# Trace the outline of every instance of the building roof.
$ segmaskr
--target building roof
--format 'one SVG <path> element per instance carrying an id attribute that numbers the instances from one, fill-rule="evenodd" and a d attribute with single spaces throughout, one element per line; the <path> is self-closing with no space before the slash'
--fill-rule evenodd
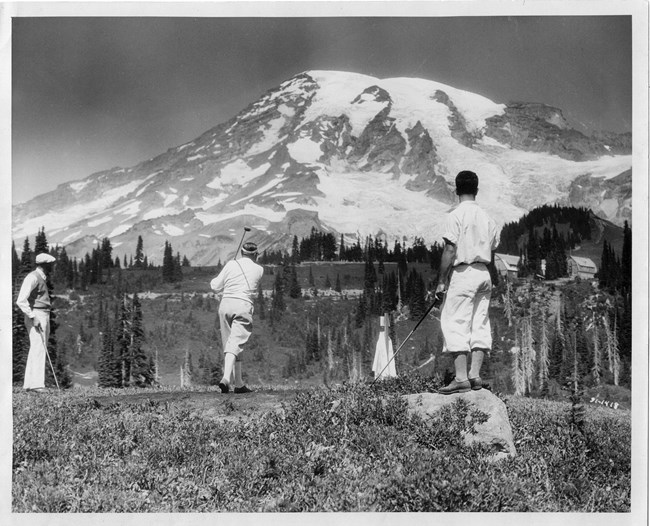
<path id="1" fill-rule="evenodd" d="M 571 259 L 581 268 L 597 270 L 597 266 L 596 265 L 591 259 L 582 257 L 574 256 L 569 256 L 570 260 Z"/>
<path id="2" fill-rule="evenodd" d="M 495 260 L 500 259 L 508 270 L 516 270 L 520 260 L 520 257 L 515 255 L 503 254 L 495 253 Z"/>

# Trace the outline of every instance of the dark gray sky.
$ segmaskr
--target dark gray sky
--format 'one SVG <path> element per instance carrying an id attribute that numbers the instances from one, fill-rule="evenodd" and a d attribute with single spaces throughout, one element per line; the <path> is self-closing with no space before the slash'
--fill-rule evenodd
<path id="1" fill-rule="evenodd" d="M 483 95 L 497 102 L 521 101 L 541 102 L 561 108 L 567 118 L 590 128 L 620 132 L 632 131 L 632 29 L 630 16 L 531 16 L 527 17 L 289 18 L 56 18 L 15 17 L 12 23 L 12 202 L 23 202 L 60 184 L 114 166 L 131 166 L 190 140 L 231 117 L 269 89 L 298 73 L 311 69 L 352 71 L 382 78 L 404 76 L 434 80 Z"/>

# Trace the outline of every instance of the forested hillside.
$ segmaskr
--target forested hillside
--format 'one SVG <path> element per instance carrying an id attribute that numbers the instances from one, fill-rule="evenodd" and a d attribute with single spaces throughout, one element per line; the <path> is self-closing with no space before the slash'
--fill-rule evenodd
<path id="1" fill-rule="evenodd" d="M 40 231 L 32 249 L 26 238 L 20 258 L 14 246 L 14 299 L 23 276 L 33 267 L 33 257 L 42 250 L 56 254 L 58 261 L 50 283 L 55 297 L 51 339 L 48 347 L 60 384 L 83 383 L 78 373 L 92 373 L 91 382 L 114 387 L 161 384 L 215 384 L 221 375 L 221 345 L 216 301 L 208 286 L 221 267 L 195 268 L 166 242 L 162 267 L 149 265 L 145 248 L 139 242 L 131 259 L 113 260 L 108 239 L 81 262 L 67 259 L 62 248 L 48 247 L 45 231 Z M 387 245 L 379 239 L 367 238 L 348 245 L 314 229 L 308 238 L 294 239 L 292 253 L 261 253 L 265 274 L 255 302 L 255 329 L 246 354 L 245 376 L 249 382 L 337 382 L 372 377 L 371 366 L 379 328 L 378 317 L 387 311 L 392 317 L 391 338 L 396 349 L 428 307 L 428 294 L 436 285 L 441 246 L 426 246 L 417 238 L 411 246 Z M 523 277 L 511 282 L 495 275 L 491 314 L 495 347 L 486 363 L 486 374 L 498 391 L 557 397 L 563 389 L 629 385 L 631 361 L 631 230 L 626 227 L 618 240 L 600 235 L 601 266 L 597 282 L 538 281 Z M 562 211 L 551 207 L 504 229 L 500 250 L 513 246 L 513 240 L 546 239 L 549 231 L 557 246 L 596 242 L 585 226 L 591 220 L 589 211 Z M 399 373 L 415 372 L 445 376 L 452 370 L 450 359 L 441 353 L 442 343 L 436 312 L 429 316 L 396 358 Z M 14 381 L 21 382 L 27 345 L 21 314 L 14 308 Z M 530 246 L 523 242 L 521 250 L 530 259 Z"/>

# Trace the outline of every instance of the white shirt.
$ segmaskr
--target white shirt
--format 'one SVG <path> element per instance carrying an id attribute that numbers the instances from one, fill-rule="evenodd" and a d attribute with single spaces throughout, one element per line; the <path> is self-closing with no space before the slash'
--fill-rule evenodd
<path id="1" fill-rule="evenodd" d="M 499 234 L 496 224 L 474 200 L 468 200 L 460 203 L 447 217 L 443 238 L 456 245 L 456 256 L 452 266 L 463 264 L 469 264 L 480 262 L 485 264 L 490 263 L 492 251 L 496 250 L 499 240 Z"/>
<path id="2" fill-rule="evenodd" d="M 38 279 L 34 273 L 30 272 L 25 278 L 23 282 L 16 301 L 17 306 L 21 309 L 22 312 L 30 318 L 34 318 L 34 314 L 30 305 L 28 299 L 32 291 L 38 284 Z M 45 280 L 47 279 L 45 273 L 40 267 L 37 267 L 35 272 L 37 273 Z"/>
<path id="3" fill-rule="evenodd" d="M 210 285 L 217 295 L 226 298 L 234 298 L 248 301 L 252 303 L 257 291 L 264 269 L 250 258 L 244 257 L 238 260 L 231 260 L 227 262 L 219 274 L 210 283 Z"/>

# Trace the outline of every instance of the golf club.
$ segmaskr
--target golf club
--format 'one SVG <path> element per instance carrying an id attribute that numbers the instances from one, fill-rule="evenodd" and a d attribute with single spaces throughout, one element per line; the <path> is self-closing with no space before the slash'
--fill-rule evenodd
<path id="1" fill-rule="evenodd" d="M 249 227 L 244 227 L 244 232 L 239 243 L 239 245 L 235 253 L 234 259 L 237 259 L 238 256 L 245 237 L 246 233 L 251 231 L 251 228 Z"/>
<path id="2" fill-rule="evenodd" d="M 45 339 L 45 336 L 43 331 L 39 329 L 37 329 L 41 336 L 48 361 L 58 390 L 60 390 L 60 388 L 50 357 Z"/>
<path id="3" fill-rule="evenodd" d="M 440 308 L 441 306 L 444 295 L 444 293 L 436 294 L 436 297 L 432 303 L 427 309 L 423 315 L 411 331 L 406 337 L 393 354 L 391 358 L 380 372 L 376 376 L 371 384 L 371 388 L 375 383 L 381 376 L 388 366 L 397 355 L 401 349 L 420 325 L 434 308 Z M 434 318 L 437 319 L 439 322 L 439 318 Z"/>

